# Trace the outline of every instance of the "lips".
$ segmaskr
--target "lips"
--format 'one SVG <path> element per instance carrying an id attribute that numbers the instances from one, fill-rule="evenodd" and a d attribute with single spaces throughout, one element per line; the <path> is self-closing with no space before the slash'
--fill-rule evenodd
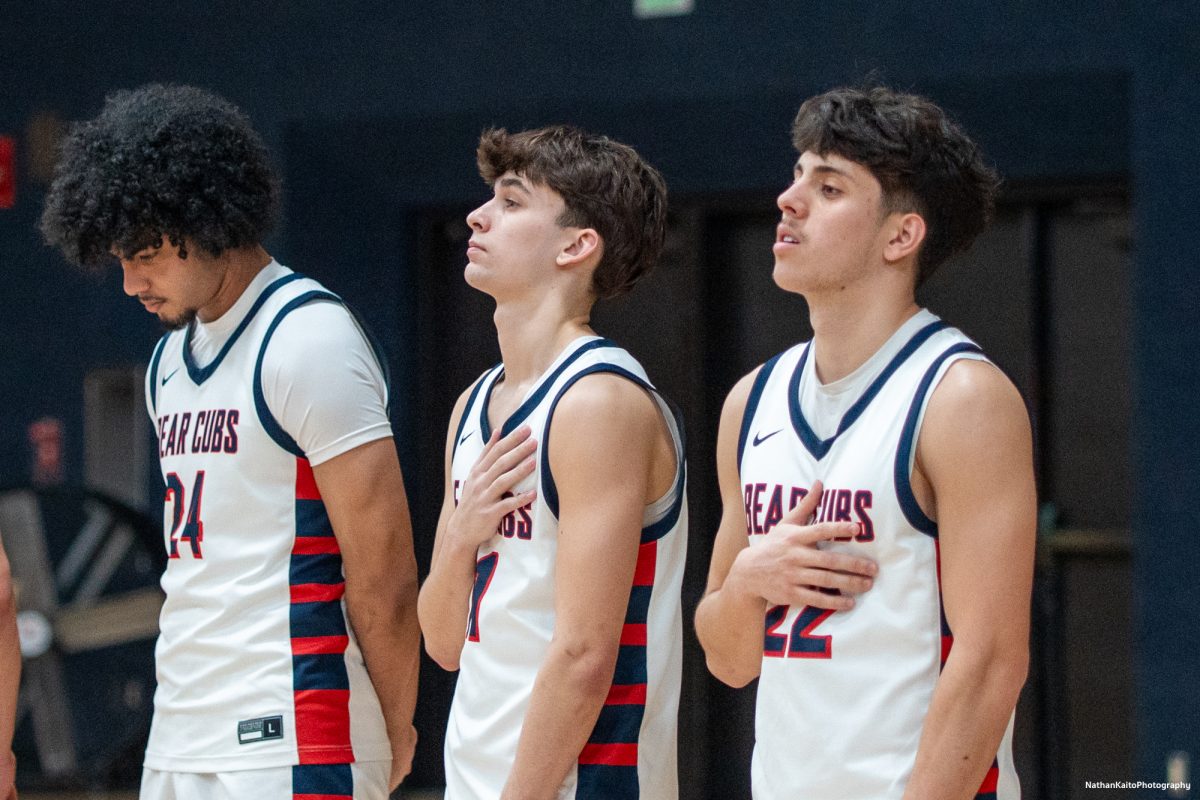
<path id="1" fill-rule="evenodd" d="M 470 253 L 471 251 L 482 252 L 486 252 L 486 248 L 482 247 L 475 239 L 471 239 L 468 243 L 467 253 Z"/>
<path id="2" fill-rule="evenodd" d="M 777 227 L 776 243 L 785 244 L 800 244 L 800 238 L 791 233 L 785 226 L 781 225 Z"/>

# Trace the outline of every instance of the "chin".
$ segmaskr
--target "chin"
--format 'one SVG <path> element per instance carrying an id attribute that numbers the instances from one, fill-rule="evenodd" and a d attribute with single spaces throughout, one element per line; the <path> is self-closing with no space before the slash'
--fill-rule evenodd
<path id="1" fill-rule="evenodd" d="M 180 330 L 188 326 L 195 318 L 197 314 L 197 309 L 188 309 L 174 316 L 163 314 L 158 315 L 159 323 L 168 331 L 173 331 Z"/>
<path id="2" fill-rule="evenodd" d="M 781 263 L 777 260 L 773 270 L 772 277 L 776 285 L 785 291 L 793 293 L 802 293 L 805 288 L 804 282 L 801 280 L 797 269 Z"/>

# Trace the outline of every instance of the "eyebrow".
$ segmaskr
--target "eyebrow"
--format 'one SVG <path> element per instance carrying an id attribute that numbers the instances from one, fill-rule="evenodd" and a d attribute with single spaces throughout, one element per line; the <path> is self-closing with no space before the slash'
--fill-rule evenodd
<path id="1" fill-rule="evenodd" d="M 820 164 L 813 167 L 811 172 L 821 174 L 835 174 L 853 182 L 852 176 L 844 170 L 838 168 L 827 164 Z M 794 172 L 802 174 L 805 173 L 800 161 L 797 161 L 794 167 Z"/>
<path id="2" fill-rule="evenodd" d="M 530 192 L 525 184 L 520 178 L 512 177 L 502 178 L 496 185 L 501 188 L 506 188 L 510 187 L 518 189 L 530 195 Z"/>

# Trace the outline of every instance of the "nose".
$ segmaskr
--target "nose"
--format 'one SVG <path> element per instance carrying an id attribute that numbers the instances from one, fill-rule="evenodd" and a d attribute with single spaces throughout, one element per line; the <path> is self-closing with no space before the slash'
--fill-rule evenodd
<path id="1" fill-rule="evenodd" d="M 486 212 L 487 204 L 485 203 L 468 214 L 466 218 L 466 222 L 473 231 L 482 232 L 487 230 L 488 224 L 488 217 Z"/>
<path id="2" fill-rule="evenodd" d="M 121 259 L 120 262 L 123 274 L 123 290 L 129 296 L 136 296 L 145 292 L 149 287 L 149 283 L 141 273 L 135 261 L 127 259 Z"/>
<path id="3" fill-rule="evenodd" d="M 777 198 L 777 205 L 785 214 L 797 217 L 803 217 L 807 212 L 807 203 L 803 195 L 799 180 L 792 182 Z"/>

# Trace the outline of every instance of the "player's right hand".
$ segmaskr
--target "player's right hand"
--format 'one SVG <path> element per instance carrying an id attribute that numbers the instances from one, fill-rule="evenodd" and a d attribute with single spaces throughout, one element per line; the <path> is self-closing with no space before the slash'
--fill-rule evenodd
<path id="1" fill-rule="evenodd" d="M 499 524 L 505 516 L 530 503 L 536 496 L 536 489 L 514 493 L 514 487 L 535 470 L 536 441 L 531 438 L 531 427 L 523 425 L 502 439 L 498 430 L 493 432 L 465 481 L 457 504 L 448 522 L 447 535 L 459 544 L 475 549 L 496 534 Z"/>
<path id="2" fill-rule="evenodd" d="M 825 609 L 844 610 L 854 607 L 854 595 L 863 593 L 871 587 L 878 568 L 872 560 L 817 548 L 820 542 L 852 537 L 861 531 L 857 523 L 837 522 L 808 524 L 819 505 L 823 487 L 818 480 L 810 492 L 772 528 L 762 541 L 744 549 L 737 556 L 725 584 L 726 588 L 731 588 L 765 600 L 770 605 L 807 605 Z"/>

